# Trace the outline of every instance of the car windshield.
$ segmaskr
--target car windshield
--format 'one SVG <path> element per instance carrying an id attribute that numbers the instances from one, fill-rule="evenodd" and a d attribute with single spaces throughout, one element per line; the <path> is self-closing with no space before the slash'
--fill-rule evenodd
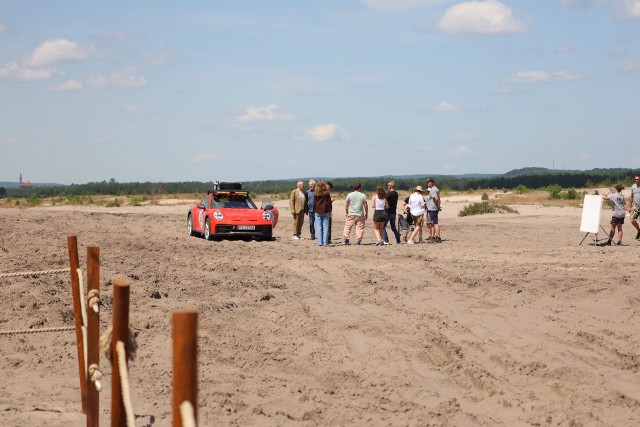
<path id="1" fill-rule="evenodd" d="M 258 209 L 250 198 L 244 195 L 217 195 L 214 196 L 211 204 L 211 208 L 224 208 L 247 209 Z"/>

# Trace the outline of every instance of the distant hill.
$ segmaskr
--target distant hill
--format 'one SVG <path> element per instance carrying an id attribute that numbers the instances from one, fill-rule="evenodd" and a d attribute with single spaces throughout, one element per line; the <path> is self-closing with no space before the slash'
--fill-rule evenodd
<path id="1" fill-rule="evenodd" d="M 541 167 L 527 167 L 525 168 L 515 169 L 499 176 L 512 177 L 530 175 L 536 175 L 543 174 L 551 172 L 557 172 L 559 171 Z M 561 172 L 566 172 L 565 170 Z"/>

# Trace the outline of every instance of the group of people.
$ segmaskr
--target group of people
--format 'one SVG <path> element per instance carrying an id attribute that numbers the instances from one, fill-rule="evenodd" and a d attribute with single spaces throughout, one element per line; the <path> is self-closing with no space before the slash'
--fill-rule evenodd
<path id="1" fill-rule="evenodd" d="M 613 215 L 610 223 L 611 227 L 608 240 L 605 245 L 612 245 L 617 229 L 618 238 L 617 245 L 622 245 L 622 241 L 623 233 L 622 228 L 625 218 L 625 197 L 621 194 L 623 187 L 620 185 L 614 186 L 615 192 L 609 195 L 603 195 L 604 199 L 611 202 L 613 209 Z M 638 218 L 640 215 L 640 176 L 636 175 L 634 178 L 634 183 L 631 187 L 631 193 L 629 199 L 629 212 L 632 224 L 636 230 L 635 240 L 640 240 L 640 226 L 638 223 Z"/>
<path id="2" fill-rule="evenodd" d="M 376 239 L 376 246 L 389 245 L 389 238 L 386 227 L 388 223 L 398 245 L 402 242 L 409 244 L 420 243 L 441 243 L 438 215 L 440 210 L 440 193 L 433 178 L 426 180 L 427 190 L 420 186 L 415 187 L 411 195 L 404 200 L 401 207 L 401 213 L 397 214 L 399 197 L 393 181 L 388 182 L 386 191 L 382 186 L 378 186 L 371 200 L 371 207 L 373 211 L 374 234 Z M 309 217 L 310 239 L 315 240 L 317 235 L 318 246 L 325 247 L 331 243 L 332 203 L 331 191 L 333 186 L 330 182 L 310 180 L 306 192 L 302 181 L 298 181 L 297 186 L 290 194 L 289 205 L 293 218 L 293 240 L 300 240 L 304 239 L 301 235 L 305 214 Z M 343 245 L 351 245 L 351 232 L 355 226 L 355 245 L 361 245 L 364 235 L 365 223 L 369 216 L 369 204 L 360 182 L 356 182 L 353 191 L 347 195 L 345 205 L 345 225 L 343 231 Z M 426 224 L 428 237 L 423 240 L 423 228 Z"/>

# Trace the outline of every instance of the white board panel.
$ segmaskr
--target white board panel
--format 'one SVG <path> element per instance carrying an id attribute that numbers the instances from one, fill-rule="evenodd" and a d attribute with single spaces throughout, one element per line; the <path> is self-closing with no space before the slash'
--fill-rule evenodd
<path id="1" fill-rule="evenodd" d="M 583 205 L 582 218 L 580 228 L 580 232 L 598 233 L 600 225 L 600 221 L 603 199 L 602 195 L 585 195 Z"/>

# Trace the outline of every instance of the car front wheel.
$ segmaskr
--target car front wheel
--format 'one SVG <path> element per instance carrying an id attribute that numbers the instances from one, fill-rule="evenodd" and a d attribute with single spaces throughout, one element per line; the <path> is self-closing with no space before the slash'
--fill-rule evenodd
<path id="1" fill-rule="evenodd" d="M 193 220 L 191 215 L 188 216 L 187 225 L 187 230 L 189 235 L 191 236 L 195 236 L 196 234 L 196 233 L 193 227 Z"/>
<path id="2" fill-rule="evenodd" d="M 211 240 L 212 238 L 210 226 L 210 219 L 208 218 L 207 217 L 205 221 L 204 234 L 204 238 L 207 240 Z"/>

